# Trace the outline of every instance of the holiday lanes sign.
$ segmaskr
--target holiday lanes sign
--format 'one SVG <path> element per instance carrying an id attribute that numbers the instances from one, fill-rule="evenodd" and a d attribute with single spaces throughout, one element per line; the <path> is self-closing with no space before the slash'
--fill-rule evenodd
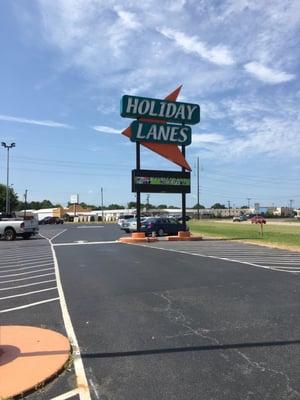
<path id="1" fill-rule="evenodd" d="M 163 124 L 144 122 L 134 121 L 131 125 L 132 134 L 130 138 L 131 141 L 136 142 L 142 141 L 149 142 L 165 144 L 174 144 L 184 146 L 191 145 L 191 128 L 185 125 Z"/>
<path id="2" fill-rule="evenodd" d="M 191 168 L 177 144 L 161 143 L 148 142 L 143 140 L 138 142 L 143 146 L 165 158 L 179 166 L 187 170 L 191 171 Z M 163 101 L 170 102 L 176 102 L 178 96 L 181 90 L 182 86 L 179 86 L 165 97 Z M 158 123 L 163 124 L 167 121 L 151 117 L 153 118 L 139 118 L 139 122 L 143 122 Z M 129 126 L 122 131 L 122 136 L 123 135 L 130 139 L 132 136 L 132 131 L 131 126 Z M 122 105 L 121 110 L 122 112 Z"/>
<path id="3" fill-rule="evenodd" d="M 169 122 L 193 125 L 199 123 L 200 119 L 200 107 L 196 104 L 177 102 L 136 96 L 124 95 L 121 101 L 121 116 L 129 118 L 153 118 Z"/>

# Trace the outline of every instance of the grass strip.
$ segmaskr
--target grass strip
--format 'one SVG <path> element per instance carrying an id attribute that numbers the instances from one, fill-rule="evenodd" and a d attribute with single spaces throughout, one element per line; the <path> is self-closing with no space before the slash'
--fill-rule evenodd
<path id="1" fill-rule="evenodd" d="M 271 245 L 275 247 L 286 248 L 300 251 L 300 226 L 291 226 L 267 224 L 263 225 L 263 236 L 261 236 L 260 224 L 252 224 L 249 222 L 240 223 L 236 222 L 221 223 L 216 221 L 206 220 L 193 220 L 188 223 L 191 233 L 196 234 L 201 234 L 204 236 L 223 238 L 261 244 Z"/>

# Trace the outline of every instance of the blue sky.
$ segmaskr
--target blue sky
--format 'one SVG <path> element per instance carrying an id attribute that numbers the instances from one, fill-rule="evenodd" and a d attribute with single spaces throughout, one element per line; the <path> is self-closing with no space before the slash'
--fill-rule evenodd
<path id="1" fill-rule="evenodd" d="M 41 0 L 5 0 L 0 2 L 1 50 L 0 77 L 1 86 L 0 107 L 0 141 L 15 141 L 17 145 L 11 152 L 11 183 L 20 196 L 28 188 L 30 200 L 48 199 L 65 204 L 73 193 L 79 193 L 81 201 L 100 204 L 100 187 L 104 188 L 105 203 L 126 203 L 134 199 L 130 185 L 130 177 L 135 161 L 135 146 L 119 132 L 128 126 L 132 120 L 119 117 L 119 104 L 122 94 L 129 94 L 162 98 L 182 83 L 183 87 L 179 100 L 201 104 L 201 123 L 192 127 L 193 136 L 192 145 L 187 148 L 187 159 L 193 168 L 196 164 L 196 158 L 200 156 L 200 202 L 207 206 L 220 202 L 237 206 L 247 204 L 247 198 L 262 205 L 288 205 L 291 198 L 294 205 L 300 207 L 300 129 L 299 112 L 300 94 L 299 75 L 300 53 L 300 1 L 256 1 L 244 0 L 211 1 L 191 0 L 163 1 Z M 142 167 L 146 169 L 160 169 L 179 170 L 176 166 L 146 149 L 142 151 Z M 180 195 L 151 194 L 150 203 L 180 205 Z M 5 183 L 5 152 L 3 147 L 0 153 L 0 182 Z M 196 204 L 196 178 L 194 169 L 192 191 L 187 200 L 188 207 Z"/>

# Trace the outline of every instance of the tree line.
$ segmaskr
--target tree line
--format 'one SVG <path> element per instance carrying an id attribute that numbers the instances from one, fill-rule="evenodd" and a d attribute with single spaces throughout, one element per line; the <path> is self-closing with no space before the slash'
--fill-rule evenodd
<path id="1" fill-rule="evenodd" d="M 13 189 L 14 188 L 9 188 L 10 209 L 13 211 L 18 211 L 26 209 L 33 209 L 35 210 L 47 208 L 55 208 L 62 207 L 60 204 L 54 203 L 47 199 L 40 201 L 31 201 L 26 203 L 18 198 L 18 196 Z M 152 204 L 148 203 L 142 203 L 141 206 L 142 209 L 179 209 L 180 207 L 171 206 L 166 204 L 160 204 L 156 206 Z M 6 205 L 6 185 L 0 184 L 0 212 L 4 212 Z M 104 210 L 110 210 L 125 209 L 125 206 L 114 203 L 103 207 Z M 95 210 L 101 208 L 101 206 L 97 206 L 92 204 L 88 204 L 84 202 L 78 204 L 83 208 Z M 225 205 L 220 203 L 216 203 L 211 206 L 211 208 L 216 209 L 226 209 Z M 127 204 L 127 208 L 136 208 L 136 202 L 132 201 Z M 205 209 L 206 207 L 201 204 L 196 204 L 191 208 L 198 209 Z M 243 206 L 240 208 L 248 208 L 247 206 Z M 72 204 L 68 203 L 68 207 Z"/>

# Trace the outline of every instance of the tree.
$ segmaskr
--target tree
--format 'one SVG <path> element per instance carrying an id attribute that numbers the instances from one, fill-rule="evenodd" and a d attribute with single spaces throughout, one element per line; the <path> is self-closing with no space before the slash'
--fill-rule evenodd
<path id="1" fill-rule="evenodd" d="M 0 184 L 0 212 L 5 212 L 6 210 L 6 185 Z M 16 210 L 16 208 L 18 204 L 18 197 L 17 195 L 12 188 L 9 188 L 9 192 L 10 210 L 12 211 Z"/>
<path id="2" fill-rule="evenodd" d="M 161 204 L 156 207 L 159 209 L 166 209 L 169 207 L 165 204 Z"/>
<path id="3" fill-rule="evenodd" d="M 109 206 L 105 207 L 106 209 L 111 210 L 115 210 L 124 209 L 125 207 L 121 205 L 115 204 L 110 204 Z"/>
<path id="4" fill-rule="evenodd" d="M 218 203 L 216 203 L 212 205 L 211 208 L 214 209 L 226 209 L 225 205 Z"/>
<path id="5" fill-rule="evenodd" d="M 200 204 L 198 206 L 198 203 L 194 205 L 193 208 L 194 209 L 199 209 L 197 208 L 201 209 L 205 209 L 205 206 L 204 206 Z"/>
<path id="6" fill-rule="evenodd" d="M 135 208 L 136 208 L 136 202 L 134 201 L 132 201 L 128 203 L 128 209 Z"/>
<path id="7" fill-rule="evenodd" d="M 244 205 L 239 208 L 243 209 L 248 209 L 249 207 L 245 205 Z"/>

